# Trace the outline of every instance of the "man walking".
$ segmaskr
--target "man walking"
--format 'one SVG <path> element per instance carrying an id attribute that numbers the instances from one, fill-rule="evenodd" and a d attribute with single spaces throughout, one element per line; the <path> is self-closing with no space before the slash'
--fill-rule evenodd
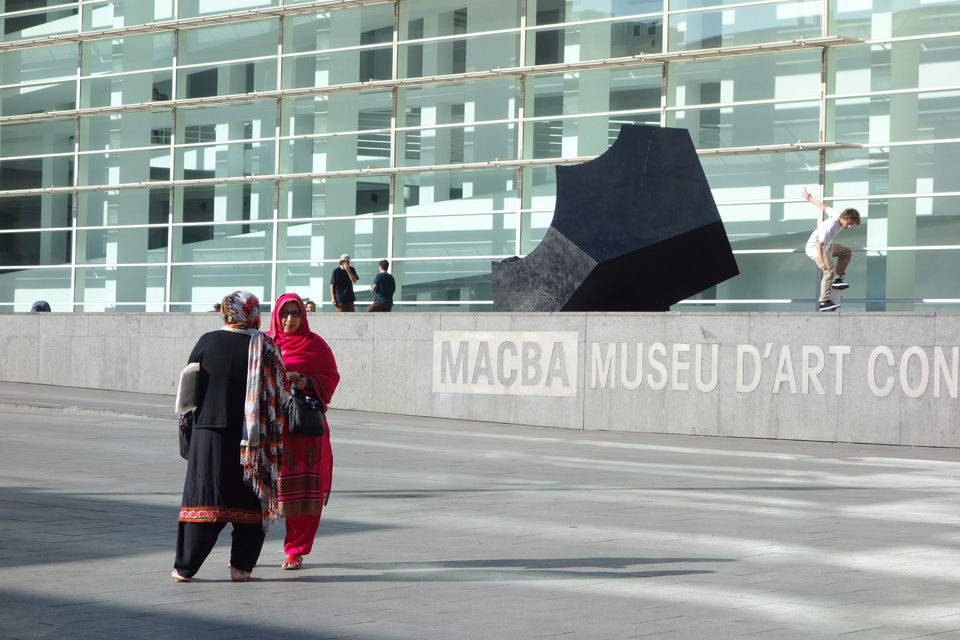
<path id="1" fill-rule="evenodd" d="M 355 312 L 355 299 L 353 284 L 359 280 L 356 271 L 350 264 L 351 258 L 347 253 L 340 256 L 339 266 L 331 273 L 330 283 L 331 297 L 337 312 Z"/>
<path id="2" fill-rule="evenodd" d="M 802 193 L 802 197 L 816 206 L 827 215 L 827 219 L 819 224 L 808 240 L 805 250 L 808 256 L 815 261 L 822 272 L 821 288 L 818 311 L 830 311 L 839 308 L 840 304 L 832 299 L 832 291 L 845 289 L 850 286 L 843 279 L 852 257 L 851 248 L 832 242 L 840 231 L 861 223 L 860 213 L 855 209 L 848 208 L 839 213 L 812 197 L 805 188 Z M 833 258 L 838 259 L 835 266 Z"/>

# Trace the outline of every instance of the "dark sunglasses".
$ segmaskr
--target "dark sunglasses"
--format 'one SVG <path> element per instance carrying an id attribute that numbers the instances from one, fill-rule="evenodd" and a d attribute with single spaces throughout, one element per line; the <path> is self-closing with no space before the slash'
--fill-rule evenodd
<path id="1" fill-rule="evenodd" d="M 282 317 L 290 316 L 296 318 L 300 318 L 303 314 L 299 311 L 279 311 L 279 317 L 284 318 Z"/>

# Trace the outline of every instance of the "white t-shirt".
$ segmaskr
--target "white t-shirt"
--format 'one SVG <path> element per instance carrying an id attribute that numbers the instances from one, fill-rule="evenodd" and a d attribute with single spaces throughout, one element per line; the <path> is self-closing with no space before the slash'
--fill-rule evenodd
<path id="1" fill-rule="evenodd" d="M 830 207 L 826 207 L 823 212 L 828 216 L 825 220 L 821 222 L 809 238 L 805 248 L 806 253 L 812 260 L 817 260 L 817 246 L 819 242 L 823 243 L 824 253 L 828 250 L 832 241 L 843 228 L 838 219 L 840 214 L 834 209 Z"/>

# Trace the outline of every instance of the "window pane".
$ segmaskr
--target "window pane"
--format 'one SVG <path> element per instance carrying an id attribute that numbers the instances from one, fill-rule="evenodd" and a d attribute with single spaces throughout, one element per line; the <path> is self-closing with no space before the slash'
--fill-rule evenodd
<path id="1" fill-rule="evenodd" d="M 341 50 L 283 58 L 283 89 L 318 87 L 388 79 L 392 78 L 392 46 L 370 48 Z"/>
<path id="2" fill-rule="evenodd" d="M 171 31 L 154 34 L 88 41 L 83 43 L 81 53 L 82 75 L 96 75 L 147 70 L 162 67 L 170 67 L 173 63 L 173 35 Z"/>
<path id="3" fill-rule="evenodd" d="M 401 44 L 399 48 L 398 73 L 401 78 L 408 78 L 463 73 L 507 67 L 517 66 L 519 58 L 519 37 L 515 32 L 485 36 L 477 36 L 454 40 L 431 41 L 411 44 Z"/>
<path id="4" fill-rule="evenodd" d="M 276 121 L 276 102 L 272 100 L 260 100 L 262 101 L 220 105 L 213 107 L 194 107 L 177 110 L 177 143 L 222 142 L 274 136 Z"/>
<path id="5" fill-rule="evenodd" d="M 542 25 L 576 21 L 608 18 L 662 11 L 662 0 L 606 0 L 601 3 L 594 0 L 566 0 L 562 3 L 549 0 L 527 0 L 527 7 L 529 24 Z"/>
<path id="6" fill-rule="evenodd" d="M 670 31 L 669 50 L 674 51 L 787 41 L 804 37 L 808 38 L 819 37 L 821 33 L 821 3 L 814 0 L 799 0 L 794 2 L 740 7 L 692 13 L 674 14 L 670 16 Z"/>
<path id="7" fill-rule="evenodd" d="M 881 95 L 869 97 L 843 98 L 835 100 L 834 119 L 827 121 L 827 136 L 844 142 L 863 143 L 874 143 L 960 138 L 960 91 L 931 92 Z"/>
<path id="8" fill-rule="evenodd" d="M 84 154 L 79 157 L 79 182 L 80 186 L 123 184 L 156 180 L 170 180 L 170 155 L 167 148 L 162 149 L 149 149 L 103 153 Z"/>
<path id="9" fill-rule="evenodd" d="M 161 110 L 83 117 L 80 121 L 80 151 L 118 149 L 156 145 L 169 145 L 170 141 L 171 114 L 170 110 Z"/>
<path id="10" fill-rule="evenodd" d="M 394 17 L 393 2 L 340 9 L 334 11 L 284 17 L 284 38 L 283 49 L 285 53 L 293 53 L 319 51 L 363 45 L 392 43 Z"/>
<path id="11" fill-rule="evenodd" d="M 604 69 L 558 74 L 533 75 L 527 79 L 527 114 L 536 117 L 585 114 L 599 112 L 651 109 L 659 109 L 661 100 L 662 70 L 661 65 L 646 65 L 636 67 L 611 70 Z"/>
<path id="12" fill-rule="evenodd" d="M 280 182 L 279 209 L 279 217 L 288 219 L 387 213 L 389 203 L 389 177 L 377 177 L 351 178 L 328 178 L 316 180 L 299 180 Z"/>
<path id="13" fill-rule="evenodd" d="M 525 158 L 550 158 L 594 156 L 604 153 L 619 135 L 622 124 L 644 124 L 654 126 L 660 126 L 660 112 L 649 113 L 632 115 L 626 114 L 570 118 L 553 120 L 535 121 L 527 124 L 528 142 L 525 146 Z"/>
<path id="14" fill-rule="evenodd" d="M 50 303 L 53 311 L 68 311 L 71 301 L 72 270 L 68 268 L 44 269 L 18 269 L 0 271 L 0 312 L 28 312 L 35 301 L 44 300 Z M 4 242 L 2 234 L 0 236 L 0 245 Z M 0 249 L 0 257 L 4 251 Z"/>
<path id="15" fill-rule="evenodd" d="M 395 213 L 421 214 L 426 213 L 509 211 L 517 209 L 517 184 L 518 174 L 516 169 L 492 169 L 486 170 L 448 172 L 431 172 L 415 174 L 401 174 L 396 176 L 396 192 Z"/>
<path id="16" fill-rule="evenodd" d="M 77 264 L 88 264 L 160 263 L 167 261 L 167 226 L 155 228 L 120 228 L 78 229 L 77 234 Z"/>
<path id="17" fill-rule="evenodd" d="M 261 221 L 273 219 L 273 181 L 238 184 L 202 185 L 175 188 L 175 222 L 189 223 L 256 220 Z M 205 239 L 212 237 L 212 232 L 202 231 L 208 227 L 190 228 L 199 230 L 188 233 L 184 231 L 185 237 L 193 234 L 196 238 Z"/>
<path id="18" fill-rule="evenodd" d="M 520 25 L 520 3 L 513 0 L 485 0 L 481 3 L 463 1 L 458 9 L 450 0 L 404 0 L 400 5 L 400 40 L 406 40 L 516 28 Z"/>
<path id="19" fill-rule="evenodd" d="M 731 243 L 738 243 L 736 249 L 787 249 L 800 251 L 818 222 L 816 209 L 801 206 L 806 202 L 798 201 L 786 203 L 734 203 L 730 204 L 718 203 L 718 208 L 729 239 Z M 795 193 L 799 193 L 802 187 L 798 187 Z"/>
<path id="20" fill-rule="evenodd" d="M 266 260 L 271 260 L 274 223 L 230 224 L 214 224 L 207 225 L 175 226 L 173 236 L 172 258 L 174 262 L 200 263 L 205 262 L 236 262 Z"/>
<path id="21" fill-rule="evenodd" d="M 516 251 L 516 213 L 472 215 L 422 216 L 398 218 L 395 223 L 394 255 L 399 258 L 514 255 Z"/>
<path id="22" fill-rule="evenodd" d="M 341 135 L 281 140 L 281 173 L 308 173 L 357 169 L 371 167 L 389 167 L 389 132 L 372 133 L 360 135 Z"/>
<path id="23" fill-rule="evenodd" d="M 279 6 L 279 0 L 179 0 L 179 18 L 186 18 L 195 17 L 219 13 L 231 12 L 262 7 Z"/>
<path id="24" fill-rule="evenodd" d="M 275 60 L 262 60 L 251 62 L 244 62 L 206 67 L 195 67 L 178 71 L 177 95 L 181 98 L 196 98 L 221 95 L 230 95 L 275 90 L 277 86 L 277 66 Z"/>
<path id="25" fill-rule="evenodd" d="M 831 34 L 839 33 L 847 37 L 868 40 L 960 31 L 960 7 L 953 0 L 935 0 L 901 6 L 897 4 L 862 3 L 855 0 L 830 0 L 830 15 L 835 17 L 831 20 L 830 29 Z"/>
<path id="26" fill-rule="evenodd" d="M 836 72 L 828 74 L 830 93 L 852 94 L 866 92 L 922 88 L 927 89 L 955 85 L 960 75 L 960 37 L 897 42 L 874 45 L 832 47 L 828 50 L 830 66 Z M 917 66 L 898 66 L 894 73 L 891 63 L 892 59 L 919 61 Z"/>
<path id="27" fill-rule="evenodd" d="M 74 161 L 72 156 L 59 156 L 0 161 L 0 188 L 7 190 L 19 190 L 61 186 L 73 186 L 73 177 Z"/>
<path id="28" fill-rule="evenodd" d="M 0 90 L 0 116 L 9 116 L 70 110 L 74 109 L 76 105 L 76 81 L 65 82 L 21 87 L 11 87 Z M 14 52 L 6 52 L 5 56 Z"/>
<path id="29" fill-rule="evenodd" d="M 521 221 L 520 254 L 529 254 L 543 239 L 553 219 L 554 211 L 530 211 L 521 213 Z"/>
<path id="30" fill-rule="evenodd" d="M 251 21 L 233 22 L 229 24 L 180 30 L 178 42 L 178 64 L 188 65 L 244 59 L 275 55 L 277 51 L 279 22 L 276 18 Z M 230 9 L 235 11 L 239 8 L 231 5 Z"/>
<path id="31" fill-rule="evenodd" d="M 387 218 L 364 216 L 352 219 L 340 220 L 299 221 L 286 223 L 281 223 L 279 242 L 278 259 L 301 260 L 326 260 L 337 261 L 341 254 L 348 252 L 354 260 L 378 260 L 387 255 L 388 222 Z M 375 268 L 367 282 L 371 281 L 376 270 Z M 356 268 L 360 273 L 360 264 L 352 264 Z"/>
<path id="32" fill-rule="evenodd" d="M 663 21 L 661 17 L 653 16 L 622 21 L 581 24 L 529 32 L 527 41 L 528 51 L 532 51 L 535 64 L 553 64 L 632 56 L 644 53 L 660 53 L 663 49 Z"/>
<path id="33" fill-rule="evenodd" d="M 524 168 L 524 181 L 523 208 L 528 209 L 543 209 L 551 212 L 551 219 L 555 204 L 556 192 L 556 173 L 554 167 L 532 167 Z"/>
<path id="34" fill-rule="evenodd" d="M 2 84 L 9 85 L 33 82 L 38 82 L 60 80 L 75 77 L 77 64 L 77 51 L 75 45 L 57 45 L 55 46 L 37 47 L 4 52 L 2 59 Z"/>
<path id="35" fill-rule="evenodd" d="M 73 152 L 75 133 L 75 120 L 71 118 L 32 123 L 0 125 L 0 157 L 5 157 L 69 152 Z M 1 183 L 4 177 L 0 176 Z"/>
<path id="36" fill-rule="evenodd" d="M 394 301 L 432 303 L 447 303 L 454 306 L 446 310 L 460 310 L 459 301 L 488 301 L 493 299 L 492 290 L 491 261 L 488 259 L 442 260 L 399 260 L 392 263 L 391 270 L 397 281 L 398 290 Z M 442 310 L 441 306 L 435 310 Z"/>
<path id="37" fill-rule="evenodd" d="M 750 218 L 776 221 L 781 226 L 790 220 L 799 218 L 803 224 L 809 224 L 810 205 L 800 199 L 800 192 L 805 187 L 812 189 L 817 182 L 818 152 L 813 151 L 800 152 L 763 154 L 727 155 L 701 158 L 700 160 L 713 194 L 718 204 L 737 201 L 754 201 L 770 199 L 789 199 L 797 201 L 790 203 L 774 203 L 761 205 L 768 209 L 760 218 Z M 778 233 L 785 232 L 778 227 Z"/>
<path id="38" fill-rule="evenodd" d="M 0 233 L 0 266 L 36 266 L 70 264 L 71 260 L 71 230 L 59 231 L 17 232 Z"/>
<path id="39" fill-rule="evenodd" d="M 166 283 L 166 266 L 137 266 L 135 267 L 90 267 L 77 269 L 76 288 L 77 312 L 160 312 L 164 310 Z"/>
<path id="40" fill-rule="evenodd" d="M 511 78 L 486 80 L 398 89 L 398 126 L 412 126 L 479 122 L 515 118 L 518 110 L 519 94 L 518 80 Z"/>
<path id="41" fill-rule="evenodd" d="M 517 155 L 516 124 L 512 123 L 493 124 L 404 131 L 397 131 L 397 144 L 402 153 L 398 153 L 397 166 L 421 166 L 454 164 L 491 161 L 498 159 L 515 159 Z"/>
<path id="42" fill-rule="evenodd" d="M 747 56 L 683 62 L 668 65 L 669 106 L 684 106 L 773 99 L 786 99 L 802 97 L 815 98 L 819 97 L 821 57 L 818 50 L 798 52 L 787 52 L 763 56 Z"/>
<path id="43" fill-rule="evenodd" d="M 833 192 L 837 195 L 861 195 L 868 192 L 879 194 L 919 193 L 926 194 L 948 193 L 956 191 L 956 159 L 960 153 L 960 143 L 953 142 L 948 144 L 935 144 L 836 150 L 828 152 L 826 158 L 826 168 L 834 180 Z M 960 210 L 960 200 L 949 197 L 930 197 L 917 200 L 915 212 L 919 215 L 951 215 Z"/>
<path id="44" fill-rule="evenodd" d="M 311 300 L 317 304 L 318 312 L 333 312 L 334 308 L 329 299 L 329 271 L 338 266 L 336 262 L 319 263 L 311 262 L 309 263 L 281 263 L 277 265 L 277 291 L 287 293 L 297 293 L 304 301 Z M 358 272 L 358 277 L 362 266 L 366 264 L 361 262 L 353 265 Z M 323 334 L 323 327 L 311 326 L 313 331 Z M 372 276 L 367 281 L 372 281 Z M 365 291 L 370 291 L 368 286 Z"/>
<path id="45" fill-rule="evenodd" d="M 6 230 L 23 229 L 48 229 L 60 227 L 70 227 L 72 219 L 72 196 L 68 194 L 42 194 L 44 195 L 10 196 L 0 198 L 0 229 Z M 5 172 L 0 172 L 0 188 L 5 190 L 9 188 L 4 182 Z"/>
<path id="46" fill-rule="evenodd" d="M 81 80 L 81 104 L 83 108 L 114 106 L 148 102 L 152 100 L 167 100 L 172 93 L 172 71 L 165 70 L 118 76 L 106 76 Z"/>
<path id="47" fill-rule="evenodd" d="M 106 2 L 94 4 L 85 4 L 83 8 L 83 31 L 118 28 L 168 20 L 173 19 L 173 0 L 149 0 L 137 2 L 130 2 L 126 0 L 110 0 Z"/>
<path id="48" fill-rule="evenodd" d="M 224 178 L 255 175 L 274 175 L 274 153 L 275 145 L 273 141 L 257 141 L 253 142 L 183 147 L 176 149 L 176 179 Z"/>
<path id="49" fill-rule="evenodd" d="M 689 129 L 695 146 L 700 149 L 795 143 L 799 140 L 817 140 L 819 135 L 819 104 L 815 102 L 794 102 L 777 104 L 743 105 L 674 111 L 667 111 L 667 126 Z"/>
<path id="50" fill-rule="evenodd" d="M 262 314 L 273 299 L 271 283 L 271 266 L 267 264 L 241 264 L 219 265 L 193 264 L 171 266 L 171 311 L 185 311 L 208 312 L 214 302 L 218 302 L 226 295 L 237 290 L 244 290 L 253 293 L 261 302 Z"/>
<path id="51" fill-rule="evenodd" d="M 128 189 L 112 191 L 90 191 L 78 193 L 78 226 L 99 226 L 145 224 L 166 224 L 169 217 L 170 191 L 167 187 L 156 189 Z M 167 228 L 155 228 L 150 230 L 151 239 L 149 245 L 151 249 L 167 246 Z"/>
<path id="52" fill-rule="evenodd" d="M 8 42 L 49 36 L 62 33 L 76 33 L 78 25 L 78 9 L 66 7 L 64 8 L 0 18 L 0 28 L 3 34 L 3 41 Z M 5 52 L 4 56 L 8 55 L 14 52 Z M 15 10 L 11 8 L 7 10 Z"/>
<path id="53" fill-rule="evenodd" d="M 856 251 L 848 271 L 848 280 L 859 283 L 860 295 L 848 294 L 843 301 L 843 309 L 849 311 L 861 311 L 905 310 L 896 303 L 884 303 L 884 298 L 904 299 L 918 302 L 925 298 L 960 298 L 960 279 L 943 280 L 939 276 L 945 273 L 954 273 L 960 266 L 960 252 L 953 250 L 934 251 Z M 715 288 L 715 297 L 726 299 L 793 299 L 795 306 L 792 311 L 812 310 L 819 291 L 819 270 L 804 253 L 780 254 L 738 254 L 736 258 L 741 274 L 752 274 L 749 279 L 742 276 L 725 281 Z M 916 273 L 913 286 L 906 290 L 894 291 L 887 282 L 887 274 L 901 271 L 906 269 Z M 920 311 L 932 310 L 924 306 L 910 307 Z"/>
<path id="54" fill-rule="evenodd" d="M 735 258 L 741 275 L 721 283 L 710 292 L 709 297 L 728 299 L 788 299 L 802 301 L 807 307 L 792 310 L 812 310 L 819 295 L 820 277 L 815 263 L 801 251 L 797 253 L 776 253 L 766 254 L 758 253 L 736 254 Z M 731 242 L 734 251 L 742 247 L 737 242 Z M 848 303 L 845 299 L 843 309 L 847 310 Z M 747 278 L 742 274 L 751 274 Z M 801 244 L 807 239 L 804 237 Z"/>
<path id="55" fill-rule="evenodd" d="M 391 125 L 392 97 L 390 91 L 370 91 L 366 92 L 337 93 L 301 98 L 286 99 L 282 100 L 281 136 L 307 135 L 348 131 L 360 131 L 372 129 L 389 129 Z"/>

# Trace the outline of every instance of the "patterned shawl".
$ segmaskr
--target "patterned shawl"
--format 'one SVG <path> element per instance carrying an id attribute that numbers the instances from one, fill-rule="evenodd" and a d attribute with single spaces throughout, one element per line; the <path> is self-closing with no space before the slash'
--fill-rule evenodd
<path id="1" fill-rule="evenodd" d="M 289 383 L 283 363 L 272 339 L 260 330 L 260 302 L 252 293 L 237 291 L 223 298 L 221 308 L 225 324 L 224 330 L 241 333 L 251 336 L 248 353 L 247 374 L 241 459 L 245 481 L 260 498 L 264 530 L 278 517 L 278 484 L 279 470 L 282 465 L 282 447 L 281 434 L 286 423 L 291 396 Z"/>

